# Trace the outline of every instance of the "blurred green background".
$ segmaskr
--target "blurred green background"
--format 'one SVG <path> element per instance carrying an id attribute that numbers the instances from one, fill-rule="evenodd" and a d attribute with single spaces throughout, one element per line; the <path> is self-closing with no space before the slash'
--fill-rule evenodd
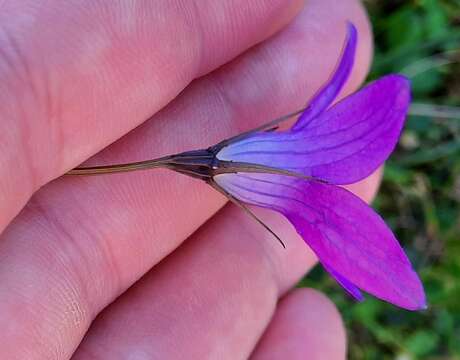
<path id="1" fill-rule="evenodd" d="M 404 74 L 412 80 L 413 102 L 411 113 L 397 150 L 387 164 L 380 193 L 374 204 L 401 241 L 424 283 L 430 307 L 427 311 L 412 313 L 368 297 L 364 303 L 354 303 L 319 266 L 300 284 L 321 289 L 334 300 L 344 317 L 349 333 L 349 359 L 460 359 L 460 0 L 423 0 L 399 1 L 369 0 L 364 2 L 370 14 L 375 36 L 375 58 L 369 80 L 394 71 Z"/>

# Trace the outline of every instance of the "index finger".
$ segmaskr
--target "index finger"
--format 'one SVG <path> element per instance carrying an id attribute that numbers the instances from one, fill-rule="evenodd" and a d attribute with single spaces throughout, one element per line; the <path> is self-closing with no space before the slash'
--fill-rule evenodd
<path id="1" fill-rule="evenodd" d="M 212 70 L 270 35 L 291 19 L 303 1 L 298 0 L 184 1 L 175 0 L 159 1 L 81 1 L 63 2 L 55 0 L 38 3 L 34 0 L 18 2 L 11 0 L 2 3 L 0 18 L 0 122 L 0 232 L 19 211 L 34 191 L 47 182 L 75 166 L 144 121 L 174 98 L 191 80 Z"/>

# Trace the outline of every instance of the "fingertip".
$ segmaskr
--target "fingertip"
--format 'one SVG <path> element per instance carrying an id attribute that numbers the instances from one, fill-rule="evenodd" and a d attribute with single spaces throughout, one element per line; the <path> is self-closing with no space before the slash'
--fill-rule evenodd
<path id="1" fill-rule="evenodd" d="M 346 359 L 346 334 L 340 314 L 334 304 L 323 294 L 317 290 L 303 288 L 294 290 L 288 294 L 280 301 L 276 312 L 270 324 L 251 357 L 252 360 L 265 359 L 275 359 L 286 358 L 294 360 L 307 358 L 311 360 L 320 359 Z"/>

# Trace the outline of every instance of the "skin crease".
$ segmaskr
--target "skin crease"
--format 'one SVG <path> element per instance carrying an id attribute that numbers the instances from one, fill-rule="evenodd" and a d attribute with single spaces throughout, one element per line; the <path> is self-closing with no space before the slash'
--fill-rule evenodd
<path id="1" fill-rule="evenodd" d="M 225 199 L 201 182 L 161 170 L 153 172 L 84 178 L 61 178 L 41 188 L 3 233 L 0 242 L 0 321 L 3 325 L 0 347 L 0 359 L 65 359 L 73 356 L 77 359 L 175 358 L 192 354 L 197 358 L 261 358 L 279 348 L 283 329 L 300 330 L 287 339 L 295 344 L 293 357 L 320 358 L 322 348 L 329 347 L 331 359 L 345 357 L 344 333 L 338 313 L 327 299 L 310 290 L 285 294 L 316 260 L 286 221 L 270 211 L 257 211 L 289 246 L 285 252 L 272 237 L 232 205 L 223 207 Z M 370 29 L 363 10 L 357 1 L 310 0 L 305 4 L 275 0 L 246 2 L 220 2 L 196 19 L 184 5 L 193 2 L 157 2 L 164 13 L 182 21 L 158 22 L 151 30 L 148 16 L 159 16 L 146 2 L 137 2 L 146 19 L 118 22 L 112 11 L 128 11 L 116 3 L 109 9 L 94 1 L 91 17 L 83 6 L 69 5 L 67 17 L 73 19 L 71 30 L 64 20 L 55 24 L 63 27 L 60 33 L 78 39 L 52 52 L 57 71 L 52 75 L 40 60 L 56 46 L 51 34 L 35 31 L 32 37 L 28 32 L 29 17 L 7 17 L 5 34 L 19 28 L 24 39 L 37 44 L 36 36 L 45 36 L 30 54 L 24 52 L 28 47 L 16 39 L 17 51 L 3 50 L 0 74 L 11 74 L 0 87 L 0 103 L 9 104 L 2 120 L 4 127 L 0 160 L 0 202 L 3 225 L 7 224 L 36 188 L 58 176 L 130 130 L 174 98 L 169 105 L 139 127 L 94 157 L 89 163 L 97 164 L 140 160 L 208 145 L 300 107 L 329 76 L 338 57 L 345 33 L 345 20 L 352 20 L 358 27 L 360 39 L 356 66 L 345 92 L 354 91 L 366 75 L 371 53 Z M 380 176 L 375 174 L 352 189 L 368 201 L 374 195 Z M 170 42 L 163 55 L 154 44 L 170 39 L 184 39 L 180 55 Z M 244 54 L 245 49 L 264 40 L 292 18 L 297 11 L 302 11 L 287 28 Z M 50 0 L 42 22 L 44 28 L 55 15 L 58 6 Z M 2 2 L 2 16 L 22 10 L 16 2 Z M 319 327 L 313 315 L 323 313 L 332 320 Z M 108 35 L 93 23 L 112 22 Z M 19 57 L 26 66 L 7 72 L 9 66 L 14 69 Z M 87 49 L 95 38 L 100 50 Z M 77 52 L 83 58 L 67 63 Z M 212 72 L 188 85 L 191 79 Z M 19 93 L 24 95 L 18 108 Z M 284 296 L 277 310 L 277 299 Z"/>

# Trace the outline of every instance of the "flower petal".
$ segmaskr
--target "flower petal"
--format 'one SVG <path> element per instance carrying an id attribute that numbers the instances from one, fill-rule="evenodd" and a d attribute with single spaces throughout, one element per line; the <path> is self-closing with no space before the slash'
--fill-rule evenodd
<path id="1" fill-rule="evenodd" d="M 347 184 L 356 182 L 368 176 L 384 162 L 393 150 L 398 140 L 410 102 L 410 86 L 407 79 L 398 75 L 389 75 L 370 84 L 358 92 L 344 99 L 325 112 L 310 121 L 304 129 L 298 131 L 292 130 L 284 132 L 260 132 L 224 147 L 217 155 L 217 159 L 259 164 L 293 171 L 324 180 L 333 184 Z"/>
<path id="2" fill-rule="evenodd" d="M 292 128 L 292 130 L 300 130 L 308 126 L 309 122 L 329 107 L 337 96 L 344 85 L 350 74 L 353 67 L 357 44 L 357 29 L 352 23 L 348 23 L 348 29 L 347 37 L 340 61 L 333 75 L 319 92 L 311 100 L 308 107 L 299 118 Z"/>
<path id="3" fill-rule="evenodd" d="M 294 226 L 298 232 L 313 250 L 324 265 L 348 291 L 359 298 L 358 287 L 382 299 L 404 308 L 413 310 L 426 308 L 425 297 L 422 285 L 397 240 L 381 218 L 364 202 L 343 188 L 280 175 L 266 174 L 223 174 L 215 177 L 216 183 L 237 198 L 247 203 L 275 210 L 283 214 Z"/>
<path id="4" fill-rule="evenodd" d="M 362 301 L 365 299 L 360 291 L 356 286 L 341 275 L 331 268 L 326 266 L 323 264 L 325 268 L 346 291 L 354 298 L 358 301 Z"/>

